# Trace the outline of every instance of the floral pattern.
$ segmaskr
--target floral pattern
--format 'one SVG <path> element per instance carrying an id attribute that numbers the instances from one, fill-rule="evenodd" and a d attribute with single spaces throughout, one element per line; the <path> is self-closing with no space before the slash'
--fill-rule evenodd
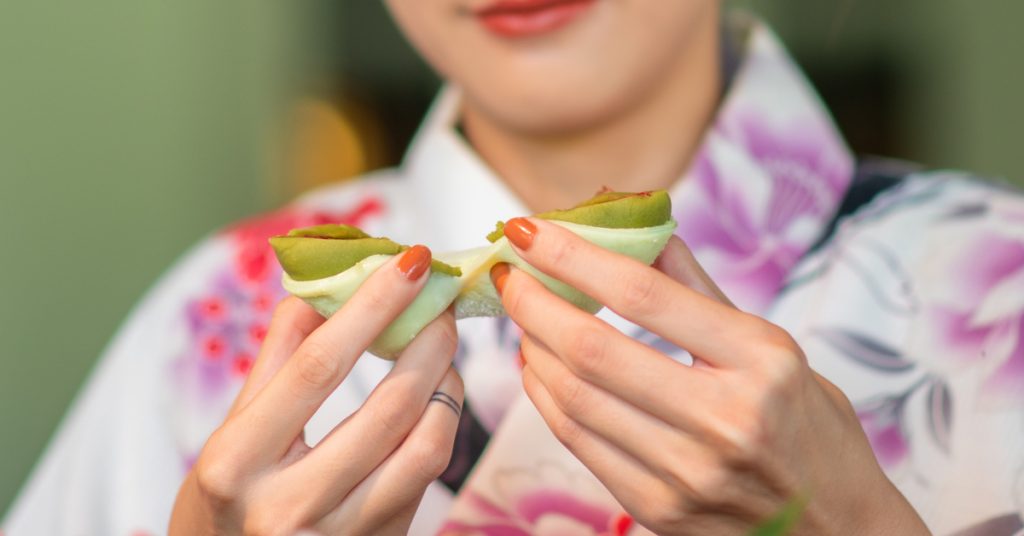
<path id="1" fill-rule="evenodd" d="M 925 314 L 927 331 L 933 333 L 935 346 L 944 348 L 945 359 L 955 361 L 958 365 L 979 366 L 986 369 L 983 390 L 988 403 L 1018 405 L 1024 401 L 1024 286 L 1024 206 L 1000 206 L 992 208 L 986 215 L 997 222 L 970 231 L 964 247 L 940 257 L 932 268 L 936 292 Z"/>
<path id="2" fill-rule="evenodd" d="M 267 330 L 274 307 L 286 294 L 280 284 L 281 270 L 267 241 L 269 237 L 285 233 L 292 228 L 329 223 L 342 223 L 357 225 L 369 216 L 380 214 L 383 210 L 383 201 L 372 197 L 359 202 L 351 211 L 335 212 L 293 207 L 239 223 L 223 232 L 223 238 L 229 241 L 231 248 L 231 263 L 215 274 L 205 292 L 186 301 L 184 311 L 189 334 L 188 348 L 172 365 L 177 391 L 194 406 L 214 419 L 197 418 L 207 428 L 225 411 L 250 370 Z M 184 455 L 186 466 L 190 465 L 196 453 L 196 442 L 185 440 Z"/>
<path id="3" fill-rule="evenodd" d="M 730 92 L 687 177 L 673 197 L 679 233 L 728 295 L 740 306 L 760 313 L 776 296 L 792 270 L 836 210 L 853 174 L 853 160 L 830 120 L 813 98 L 775 104 L 791 113 L 779 118 L 765 104 L 760 90 L 739 82 L 763 69 L 784 72 L 792 67 L 784 55 L 775 54 L 772 45 L 755 43 L 737 79 L 737 86 Z M 796 83 L 792 80 L 772 81 L 779 84 Z"/>
<path id="4" fill-rule="evenodd" d="M 542 463 L 534 469 L 507 469 L 497 476 L 495 487 L 501 495 L 495 502 L 473 491 L 468 491 L 463 499 L 471 504 L 477 515 L 474 521 L 450 520 L 438 532 L 442 535 L 519 536 L 553 536 L 567 534 L 601 536 L 623 536 L 633 527 L 632 519 L 620 509 L 609 507 L 603 496 L 586 475 L 574 475 L 555 463 Z M 596 497 L 588 498 L 587 488 L 591 488 Z"/>

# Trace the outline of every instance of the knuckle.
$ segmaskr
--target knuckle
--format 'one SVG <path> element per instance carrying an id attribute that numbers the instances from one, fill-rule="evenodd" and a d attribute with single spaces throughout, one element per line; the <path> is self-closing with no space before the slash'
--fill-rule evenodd
<path id="1" fill-rule="evenodd" d="M 572 260 L 577 254 L 580 248 L 579 242 L 574 240 L 570 240 L 566 241 L 562 241 L 559 245 L 553 247 L 550 253 L 547 257 L 550 261 L 549 266 L 560 266 L 564 263 Z"/>
<path id="2" fill-rule="evenodd" d="M 756 339 L 763 355 L 762 361 L 771 366 L 781 361 L 788 361 L 803 362 L 804 358 L 801 348 L 792 336 L 784 329 L 768 321 L 758 318 Z"/>
<path id="3" fill-rule="evenodd" d="M 591 401 L 592 396 L 585 382 L 571 374 L 567 374 L 558 381 L 558 387 L 553 394 L 559 406 L 566 415 L 573 416 L 578 416 L 587 408 Z"/>
<path id="4" fill-rule="evenodd" d="M 660 301 L 659 295 L 656 291 L 656 279 L 650 274 L 643 271 L 638 271 L 624 277 L 621 300 L 625 310 L 635 313 L 642 314 L 650 312 L 657 309 Z"/>
<path id="5" fill-rule="evenodd" d="M 463 401 L 465 388 L 463 378 L 455 370 L 454 368 L 450 368 L 441 384 L 447 394 L 451 396 L 461 403 Z"/>
<path id="6" fill-rule="evenodd" d="M 384 389 L 381 399 L 369 408 L 372 420 L 382 430 L 390 437 L 400 437 L 407 434 L 417 416 L 407 409 L 410 405 L 402 392 L 396 389 L 388 389 L 383 385 L 379 388 Z"/>
<path id="7" fill-rule="evenodd" d="M 439 477 L 449 465 L 452 451 L 452 445 L 438 439 L 421 439 L 412 441 L 406 446 L 410 450 L 408 454 L 414 475 L 418 476 L 421 482 L 428 483 Z"/>
<path id="8" fill-rule="evenodd" d="M 697 509 L 714 509 L 727 503 L 727 491 L 731 483 L 728 472 L 723 469 L 710 468 L 690 476 L 689 487 L 690 501 Z"/>
<path id="9" fill-rule="evenodd" d="M 754 417 L 748 417 L 725 427 L 726 428 L 721 434 L 724 438 L 724 447 L 720 452 L 723 460 L 731 467 L 744 468 L 758 466 L 764 452 L 768 447 L 768 437 L 766 428 L 761 419 Z"/>
<path id="10" fill-rule="evenodd" d="M 603 330 L 591 327 L 585 327 L 569 331 L 565 345 L 565 357 L 572 369 L 586 377 L 592 377 L 603 369 L 603 360 L 606 354 L 607 342 L 608 337 Z"/>
<path id="11" fill-rule="evenodd" d="M 307 340 L 301 351 L 296 357 L 296 364 L 298 376 L 305 385 L 316 390 L 321 390 L 331 387 L 339 374 L 341 366 L 340 359 L 327 347 L 321 343 Z"/>
<path id="12" fill-rule="evenodd" d="M 216 456 L 200 457 L 195 466 L 196 485 L 201 493 L 219 507 L 231 504 L 235 501 L 241 488 L 241 472 L 239 467 L 228 458 Z"/>
<path id="13" fill-rule="evenodd" d="M 281 512 L 274 508 L 262 507 L 264 508 L 254 508 L 248 509 L 243 525 L 243 533 L 247 536 L 278 536 L 292 533 Z"/>
<path id="14" fill-rule="evenodd" d="M 569 417 L 565 416 L 560 416 L 553 421 L 552 426 L 552 432 L 561 444 L 571 449 L 578 444 L 583 432 L 581 426 Z"/>

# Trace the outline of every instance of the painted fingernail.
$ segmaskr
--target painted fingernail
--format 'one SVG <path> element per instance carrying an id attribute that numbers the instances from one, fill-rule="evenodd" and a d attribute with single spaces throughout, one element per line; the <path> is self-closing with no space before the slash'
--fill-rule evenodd
<path id="1" fill-rule="evenodd" d="M 420 245 L 415 245 L 407 250 L 398 261 L 397 268 L 405 277 L 411 281 L 416 281 L 426 272 L 430 265 L 431 261 L 431 252 L 427 247 Z"/>
<path id="2" fill-rule="evenodd" d="M 517 218 L 510 219 L 504 226 L 504 233 L 508 240 L 521 250 L 527 250 L 530 246 L 537 232 L 536 226 L 529 220 L 525 218 Z"/>
<path id="3" fill-rule="evenodd" d="M 490 269 L 490 277 L 499 295 L 502 295 L 510 270 L 508 263 L 497 263 Z"/>

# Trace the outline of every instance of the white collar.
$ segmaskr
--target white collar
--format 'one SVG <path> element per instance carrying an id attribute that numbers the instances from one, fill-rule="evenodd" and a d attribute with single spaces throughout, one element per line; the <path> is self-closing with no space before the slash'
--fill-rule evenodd
<path id="1" fill-rule="evenodd" d="M 461 91 L 448 85 L 437 98 L 410 147 L 403 162 L 403 169 L 417 209 L 423 211 L 419 220 L 431 226 L 431 246 L 440 251 L 454 251 L 480 246 L 497 221 L 502 221 L 529 213 L 526 207 L 486 163 L 482 161 L 459 132 L 457 126 Z"/>

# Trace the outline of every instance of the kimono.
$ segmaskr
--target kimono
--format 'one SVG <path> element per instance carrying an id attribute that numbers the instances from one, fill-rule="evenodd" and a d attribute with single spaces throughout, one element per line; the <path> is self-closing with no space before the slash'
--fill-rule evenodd
<path id="1" fill-rule="evenodd" d="M 819 98 L 768 28 L 751 19 L 735 19 L 727 27 L 739 45 L 727 90 L 690 166 L 670 190 L 678 231 L 708 273 L 740 308 L 760 315 L 788 330 L 805 351 L 813 368 L 842 389 L 853 403 L 882 468 L 936 533 L 1021 535 L 1024 526 L 1024 200 L 1017 192 L 953 171 L 925 171 L 889 161 L 856 161 Z M 282 299 L 281 272 L 266 239 L 295 227 L 339 221 L 406 243 L 427 243 L 435 252 L 477 247 L 496 221 L 530 213 L 458 133 L 459 89 L 448 86 L 437 99 L 401 166 L 307 194 L 280 210 L 223 228 L 194 247 L 147 293 L 110 344 L 2 525 L 7 535 L 136 535 L 165 533 L 176 492 L 209 434 L 219 425 L 254 361 L 275 303 Z M 521 390 L 517 327 L 506 319 L 472 318 L 458 321 L 460 344 L 454 361 L 466 384 L 466 404 L 452 462 L 443 477 L 429 486 L 410 533 L 527 534 L 624 534 L 641 532 L 591 474 L 553 438 Z M 308 424 L 306 438 L 313 444 L 360 405 L 392 364 L 366 354 Z M 637 339 L 685 362 L 685 352 L 606 310 L 598 316 Z"/>

